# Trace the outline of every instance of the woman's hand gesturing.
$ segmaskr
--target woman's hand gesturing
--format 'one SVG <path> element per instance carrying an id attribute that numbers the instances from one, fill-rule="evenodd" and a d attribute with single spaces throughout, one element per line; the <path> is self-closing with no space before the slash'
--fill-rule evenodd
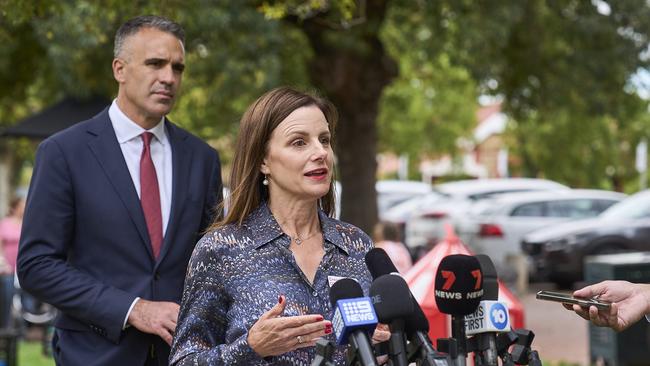
<path id="1" fill-rule="evenodd" d="M 298 316 L 284 317 L 283 313 L 286 306 L 286 300 L 284 296 L 280 296 L 278 303 L 272 308 L 261 316 L 258 320 L 250 329 L 248 333 L 248 341 L 249 345 L 256 353 L 262 357 L 281 355 L 299 348 L 310 347 L 314 346 L 318 339 L 332 332 L 332 323 L 328 320 L 324 320 L 322 315 L 315 314 Z"/>

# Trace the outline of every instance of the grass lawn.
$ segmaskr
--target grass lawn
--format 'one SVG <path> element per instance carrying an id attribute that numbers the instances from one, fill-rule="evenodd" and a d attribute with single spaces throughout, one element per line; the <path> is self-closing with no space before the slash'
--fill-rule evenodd
<path id="1" fill-rule="evenodd" d="M 42 347 L 40 342 L 32 342 L 20 341 L 18 345 L 18 361 L 17 366 L 52 366 L 55 364 L 53 358 L 44 356 L 42 352 Z"/>

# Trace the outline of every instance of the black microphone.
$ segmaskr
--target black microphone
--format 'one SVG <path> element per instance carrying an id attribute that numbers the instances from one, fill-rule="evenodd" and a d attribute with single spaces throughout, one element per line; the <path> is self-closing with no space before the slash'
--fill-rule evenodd
<path id="1" fill-rule="evenodd" d="M 359 284 L 353 279 L 346 278 L 337 281 L 330 289 L 330 301 L 335 310 L 332 322 L 337 344 L 351 344 L 348 353 L 348 365 L 359 363 L 363 366 L 377 366 L 373 350 L 368 333 L 372 334 L 377 324 L 377 318 L 371 300 L 367 297 L 363 297 L 363 292 Z"/>
<path id="2" fill-rule="evenodd" d="M 335 366 L 333 360 L 334 348 L 334 344 L 323 337 L 316 342 L 316 355 L 309 366 Z"/>
<path id="3" fill-rule="evenodd" d="M 499 292 L 499 288 L 497 271 L 494 264 L 489 256 L 484 254 L 479 254 L 475 256 L 479 262 L 481 270 L 483 277 L 483 286 L 484 294 L 482 300 L 491 300 L 498 301 Z"/>
<path id="4" fill-rule="evenodd" d="M 467 347 L 464 316 L 473 313 L 478 306 L 483 295 L 483 277 L 478 259 L 472 256 L 457 254 L 444 257 L 438 267 L 435 280 L 435 299 L 438 308 L 441 312 L 452 316 L 452 337 L 457 341 L 458 347 L 457 365 L 464 366 L 466 361 Z"/>
<path id="5" fill-rule="evenodd" d="M 418 305 L 413 308 L 411 315 L 405 318 L 405 329 L 409 339 L 408 352 L 408 358 L 409 362 L 415 362 L 420 366 L 446 366 L 451 364 L 450 356 L 435 350 L 428 335 L 429 329 L 429 323 L 420 306 Z M 413 303 L 417 304 L 417 300 Z"/>
<path id="6" fill-rule="evenodd" d="M 470 341 L 470 347 L 475 353 L 475 365 L 480 366 L 497 366 L 499 351 L 497 347 L 497 333 L 501 333 L 510 331 L 509 317 L 507 306 L 503 303 L 498 302 L 499 287 L 496 268 L 489 256 L 481 254 L 476 256 L 479 262 L 483 276 L 483 285 L 484 295 L 476 311 L 472 314 L 465 317 L 467 335 L 475 335 Z"/>
<path id="7" fill-rule="evenodd" d="M 374 248 L 366 253 L 365 257 L 365 261 L 371 275 L 374 280 L 381 276 L 387 274 L 399 274 L 399 271 L 398 271 L 388 255 L 383 249 L 379 248 Z"/>
<path id="8" fill-rule="evenodd" d="M 389 343 L 389 350 L 388 354 L 393 366 L 408 366 L 406 347 L 406 340 L 404 332 L 405 326 L 405 318 L 409 316 L 413 311 L 412 303 L 409 298 L 411 296 L 409 288 L 404 279 L 399 276 L 388 274 L 377 278 L 371 283 L 370 292 L 376 313 L 380 322 L 388 324 L 391 332 Z"/>
<path id="9" fill-rule="evenodd" d="M 409 290 L 409 295 L 413 310 L 410 314 L 403 318 L 405 323 L 405 331 L 409 340 L 408 351 L 408 361 L 413 362 L 418 361 L 424 365 L 435 365 L 441 363 L 440 358 L 445 359 L 441 362 L 446 362 L 446 356 L 443 355 L 435 350 L 428 335 L 429 329 L 429 323 L 420 306 Z M 365 256 L 365 262 L 373 278 L 376 279 L 384 275 L 389 274 L 399 275 L 398 271 L 388 255 L 382 248 L 372 248 Z"/>

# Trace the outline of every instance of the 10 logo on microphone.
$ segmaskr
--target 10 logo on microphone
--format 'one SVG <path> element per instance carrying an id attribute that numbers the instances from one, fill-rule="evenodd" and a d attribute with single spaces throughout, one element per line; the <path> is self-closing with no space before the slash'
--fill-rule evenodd
<path id="1" fill-rule="evenodd" d="M 489 314 L 491 322 L 497 330 L 503 330 L 509 325 L 508 312 L 507 308 L 501 303 L 495 302 L 490 308 Z"/>
<path id="2" fill-rule="evenodd" d="M 481 301 L 475 312 L 466 316 L 465 318 L 466 334 L 470 335 L 489 332 L 506 332 L 511 330 L 510 321 L 507 307 L 504 304 L 497 301 L 486 300 Z"/>

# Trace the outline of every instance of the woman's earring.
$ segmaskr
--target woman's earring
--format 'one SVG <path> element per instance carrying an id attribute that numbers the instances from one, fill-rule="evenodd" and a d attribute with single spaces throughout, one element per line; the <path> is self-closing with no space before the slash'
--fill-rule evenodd
<path id="1" fill-rule="evenodd" d="M 269 185 L 269 181 L 267 175 L 264 175 L 264 178 L 262 182 L 263 185 L 267 186 Z"/>

